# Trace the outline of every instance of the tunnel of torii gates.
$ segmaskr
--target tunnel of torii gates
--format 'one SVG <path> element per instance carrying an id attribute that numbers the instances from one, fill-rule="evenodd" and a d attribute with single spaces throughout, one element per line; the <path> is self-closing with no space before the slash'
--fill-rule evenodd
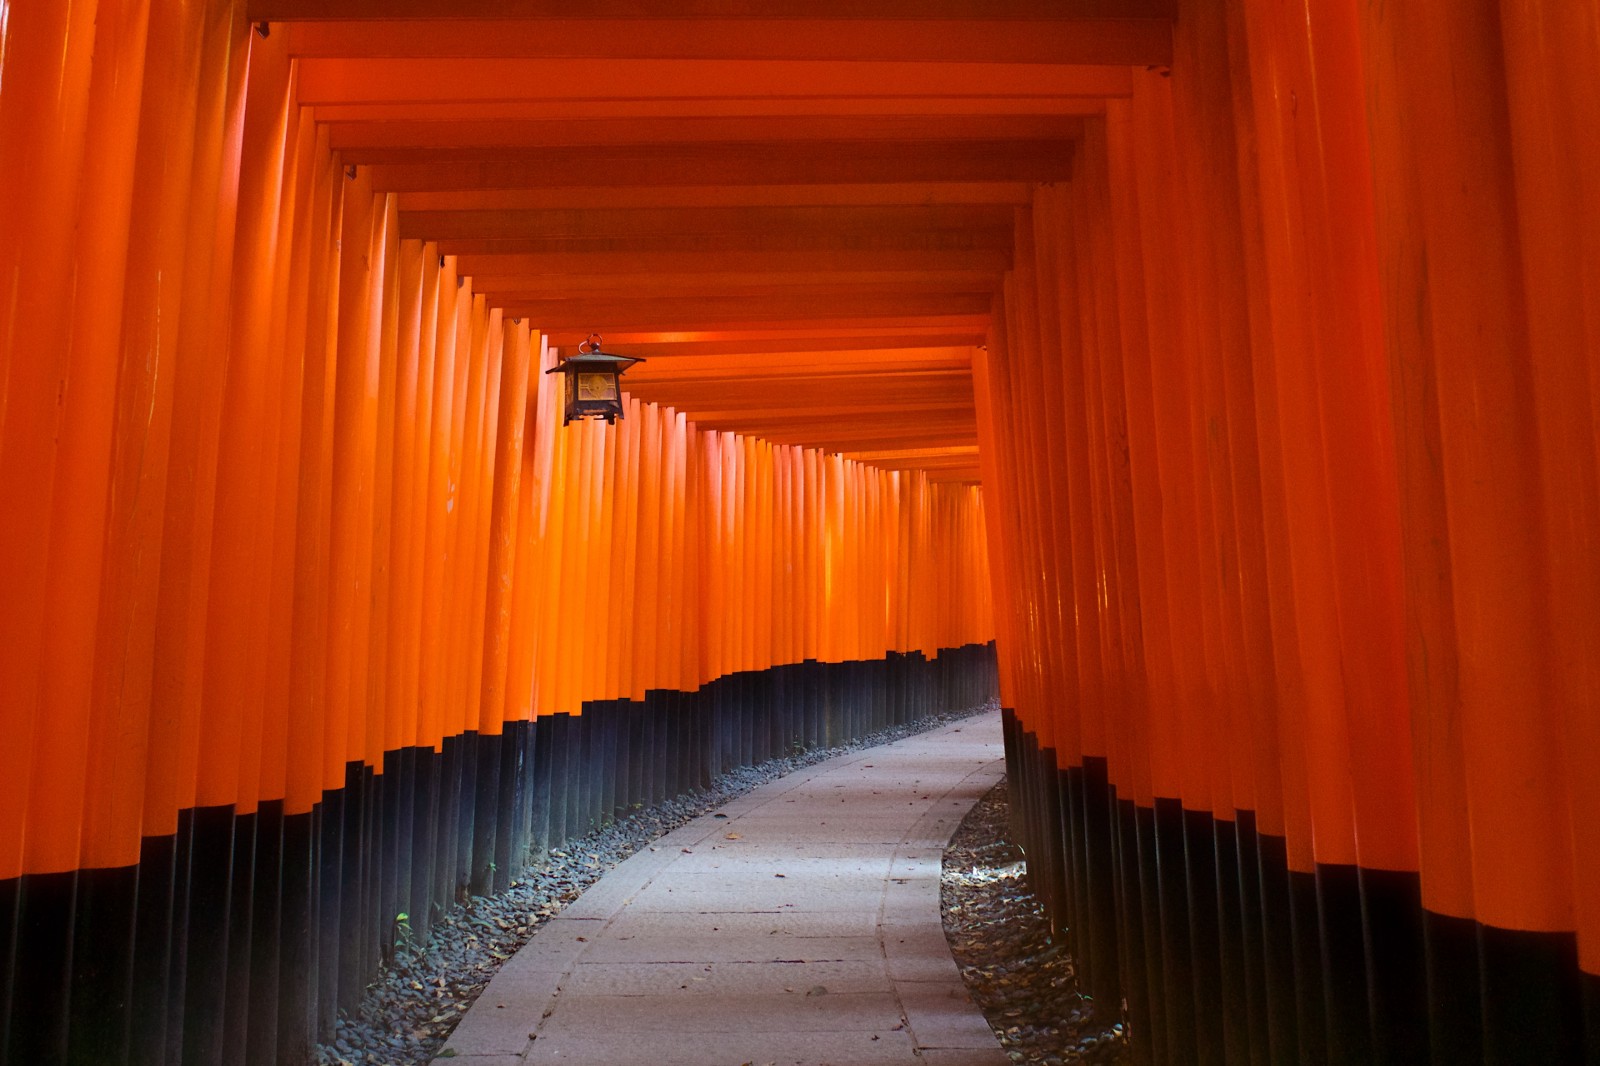
<path id="1" fill-rule="evenodd" d="M 1600 14 L 1591 0 L 238 0 L 0 0 L 0 1059 L 7 1063 L 299 1063 L 376 971 L 404 913 L 417 933 L 466 895 L 502 889 L 523 859 L 742 764 L 1001 696 L 1018 825 L 1038 887 L 1098 1012 L 1127 1018 L 1139 1064 L 1600 1062 L 1600 367 Z M 591 331 L 633 357 L 625 419 L 563 425 L 550 367 Z"/>

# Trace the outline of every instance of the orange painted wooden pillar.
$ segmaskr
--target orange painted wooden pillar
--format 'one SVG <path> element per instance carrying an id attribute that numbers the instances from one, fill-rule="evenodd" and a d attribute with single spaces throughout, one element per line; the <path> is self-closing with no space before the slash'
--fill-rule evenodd
<path id="1" fill-rule="evenodd" d="M 74 287 L 63 309 L 37 308 L 67 330 L 58 390 L 55 463 L 42 469 L 55 490 L 43 492 L 50 513 L 37 720 L 33 738 L 35 772 L 27 808 L 35 831 L 27 848 L 29 869 L 37 872 L 73 870 L 82 851 L 118 866 L 131 860 L 130 840 L 118 847 L 85 824 L 85 796 L 91 751 L 93 660 L 104 543 L 103 539 L 123 290 L 123 261 L 127 252 L 139 93 L 116 94 L 119 81 L 140 84 L 144 59 L 146 10 L 137 3 L 107 7 L 98 12 L 93 70 L 88 85 L 86 139 L 103 154 L 78 186 L 77 231 L 70 250 Z M 23 345 L 12 365 L 30 359 Z M 18 496 L 18 509 L 30 509 Z"/>
<path id="2" fill-rule="evenodd" d="M 385 752 L 399 749 L 401 716 L 390 694 L 398 665 L 392 625 L 394 610 L 395 469 L 400 285 L 397 280 L 399 267 L 398 206 L 393 197 L 378 197 L 383 217 L 384 242 L 381 260 L 382 290 L 372 327 L 377 335 L 378 381 L 375 412 L 371 538 L 372 591 L 367 646 L 368 689 L 363 715 L 366 721 L 366 761 L 377 775 L 387 771 Z"/>
<path id="3" fill-rule="evenodd" d="M 358 174 L 347 187 L 342 222 L 342 243 L 348 251 L 341 259 L 334 414 L 332 502 L 329 593 L 328 722 L 328 787 L 341 787 L 347 763 L 365 756 L 367 619 L 370 609 L 371 502 L 378 374 L 378 340 L 372 321 L 381 302 L 381 290 L 372 282 L 372 266 L 382 264 L 381 215 L 375 212 L 365 177 Z"/>
<path id="4" fill-rule="evenodd" d="M 10 879 L 36 867 L 23 829 L 30 820 L 43 818 L 60 856 L 43 856 L 45 871 L 72 869 L 78 832 L 69 809 L 59 825 L 51 823 L 57 812 L 33 810 L 29 796 L 37 777 L 50 776 L 56 767 L 37 764 L 36 746 L 50 743 L 41 715 L 51 529 L 61 410 L 56 400 L 69 373 L 68 320 L 58 312 L 69 304 L 76 248 L 73 240 L 91 98 L 94 10 L 83 6 L 17 13 L 14 25 L 8 20 L 5 65 L 8 92 L 0 106 L 0 151 L 9 159 L 32 159 L 32 166 L 8 168 L 0 209 L 5 240 L 0 252 L 4 257 L 3 384 L 4 421 L 0 425 L 0 488 L 12 502 L 0 514 L 0 565 L 8 593 L 0 618 L 0 679 L 14 696 L 15 716 L 3 764 L 3 863 L 0 875 Z"/>
<path id="5" fill-rule="evenodd" d="M 20 1056 L 94 1055 L 100 1045 L 82 1031 L 81 1020 L 103 1010 L 126 1018 L 126 1006 L 113 996 L 70 1004 L 51 992 L 75 967 L 97 970 L 114 985 L 130 973 L 132 945 L 116 934 L 130 919 L 113 894 L 117 873 L 73 877 L 85 857 L 104 867 L 125 867 L 137 858 L 137 837 L 111 809 L 120 802 L 138 803 L 140 782 L 109 773 L 117 736 L 93 733 L 105 721 L 95 685 L 96 638 L 109 545 L 106 540 L 120 355 L 125 262 L 134 202 L 137 130 L 146 48 L 146 5 L 101 4 L 92 29 L 75 19 L 95 44 L 86 86 L 77 80 L 73 41 L 55 41 L 63 81 L 16 103 L 40 105 L 39 122 L 65 121 L 60 131 L 26 129 L 32 115 L 8 122 L 5 148 L 66 147 L 58 138 L 84 139 L 75 149 L 98 155 L 96 166 L 61 181 L 75 202 L 20 205 L 47 213 L 41 221 L 7 216 L 4 243 L 60 222 L 48 216 L 57 207 L 70 211 L 76 225 L 60 234 L 64 247 L 42 251 L 46 270 L 65 265 L 68 276 L 35 278 L 27 260 L 14 258 L 0 346 L 0 478 L 18 515 L 6 520 L 0 542 L 24 552 L 8 564 L 39 565 L 41 574 L 4 571 L 19 596 L 4 608 L 6 636 L 23 638 L 20 654 L 35 656 L 18 677 L 14 660 L 0 667 L 0 675 L 15 683 L 20 722 L 6 744 L 20 746 L 29 765 L 3 767 L 19 774 L 0 801 L 0 817 L 29 834 L 16 851 L 6 846 L 6 877 L 33 874 L 10 890 L 17 948 L 48 939 L 59 958 L 16 990 Z M 26 15 L 20 35 L 24 50 L 55 32 L 51 15 Z M 82 932 L 109 934 L 97 960 L 71 948 Z M 49 441 L 19 440 L 18 432 L 49 431 Z M 31 191 L 24 177 L 5 196 Z M 53 295 L 63 298 L 59 305 L 35 302 Z M 41 460 L 30 472 L 13 464 Z M 143 729 L 136 716 L 128 732 Z M 17 477 L 32 474 L 27 488 Z"/>
<path id="6" fill-rule="evenodd" d="M 326 766 L 328 738 L 323 727 L 327 696 L 326 681 L 334 421 L 337 375 L 336 324 L 338 261 L 322 241 L 339 227 L 344 176 L 326 153 L 326 134 L 319 134 L 308 221 L 312 249 L 306 269 L 306 321 L 302 375 L 295 542 L 288 685 L 289 745 L 294 757 L 289 760 L 286 814 L 308 814 L 329 782 Z"/>
<path id="7" fill-rule="evenodd" d="M 517 343 L 527 349 L 520 450 L 509 459 L 518 466 L 517 529 L 515 566 L 510 578 L 504 701 L 506 720 L 532 723 L 536 713 L 534 694 L 538 636 L 536 607 L 539 601 L 540 578 L 538 552 L 540 545 L 540 441 L 542 420 L 548 417 L 542 408 L 539 376 L 545 368 L 545 340 L 522 323 L 516 323 Z"/>
<path id="8" fill-rule="evenodd" d="M 214 300 L 226 300 L 227 270 L 212 270 L 213 259 L 231 260 L 231 251 L 217 227 L 231 217 L 237 171 L 228 174 L 229 144 L 236 146 L 239 115 L 228 99 L 240 91 L 245 41 L 229 8 L 215 4 L 207 19 L 188 21 L 193 100 L 188 103 L 189 151 L 173 146 L 188 191 L 174 190 L 178 202 L 164 210 L 159 224 L 176 227 L 170 238 L 181 258 L 170 276 L 177 284 L 164 287 L 161 322 L 170 394 L 163 397 L 159 369 L 152 437 L 164 402 L 170 427 L 163 456 L 149 455 L 164 471 L 163 496 L 150 498 L 159 541 L 152 564 L 150 707 L 142 828 L 145 836 L 166 837 L 177 831 L 179 810 L 193 805 L 199 722 L 199 681 L 204 646 L 203 627 L 217 420 L 223 367 L 210 337 L 227 323 L 224 316 L 211 314 Z M 155 276 L 130 277 L 130 298 Z M 150 163 L 164 169 L 171 160 L 163 158 Z M 165 18 L 154 22 L 165 35 Z"/>
<path id="9" fill-rule="evenodd" d="M 449 521 L 453 508 L 451 497 L 450 444 L 452 436 L 457 354 L 456 310 L 459 298 L 454 261 L 447 257 L 439 273 L 437 285 L 436 337 L 434 343 L 434 367 L 426 501 L 427 515 L 422 592 L 422 631 L 419 665 L 419 742 L 437 748 L 446 732 L 444 715 L 446 663 L 445 641 L 437 636 L 446 629 L 446 575 L 449 558 Z"/>
<path id="10" fill-rule="evenodd" d="M 498 401 L 497 435 L 488 547 L 484 645 L 478 729 L 484 734 L 498 734 L 511 709 L 507 703 L 514 583 L 519 542 L 527 534 L 521 530 L 521 487 L 531 354 L 525 325 L 506 323 Z"/>
<path id="11" fill-rule="evenodd" d="M 260 564 L 270 553 L 272 523 L 269 456 L 275 437 L 276 406 L 271 404 L 276 367 L 270 348 L 272 300 L 279 254 L 278 225 L 287 132 L 287 56 L 263 42 L 252 45 L 239 196 L 240 222 L 232 272 L 231 324 L 221 419 L 211 552 L 197 803 L 203 807 L 236 806 L 244 812 L 255 810 L 264 696 L 263 660 L 258 650 L 267 608 L 269 570 Z"/>
<path id="12" fill-rule="evenodd" d="M 123 316 L 115 435 L 113 444 L 111 512 L 108 517 L 95 668 L 96 719 L 102 722 L 112 707 L 120 721 L 113 727 L 100 726 L 121 755 L 109 766 L 91 767 L 90 778 L 108 783 L 100 793 L 107 838 L 131 855 L 146 827 L 156 836 L 176 816 L 177 802 L 145 804 L 152 787 L 170 794 L 176 776 L 164 765 L 172 746 L 162 721 L 151 715 L 154 680 L 155 616 L 160 583 L 163 523 L 171 450 L 173 386 L 183 284 L 160 285 L 160 279 L 184 277 L 200 83 L 201 26 L 179 11 L 152 11 L 141 109 Z M 118 865 L 96 855 L 90 865 Z"/>
<path id="13" fill-rule="evenodd" d="M 1411 3 L 1359 13 L 1366 93 L 1390 106 L 1368 111 L 1386 344 L 1394 371 L 1395 422 L 1407 550 L 1408 659 L 1422 767 L 1421 812 L 1424 902 L 1432 912 L 1429 942 L 1436 1051 L 1505 1062 L 1532 1053 L 1555 1061 L 1581 1058 L 1586 1040 L 1580 996 L 1594 990 L 1594 963 L 1574 982 L 1580 870 L 1592 856 L 1592 809 L 1575 743 L 1587 738 L 1590 658 L 1572 652 L 1593 631 L 1595 572 L 1586 543 L 1595 525 L 1593 350 L 1579 341 L 1592 333 L 1592 294 L 1583 288 L 1582 241 L 1595 230 L 1592 197 L 1579 191 L 1596 158 L 1592 138 L 1563 136 L 1594 114 L 1594 96 L 1559 70 L 1595 54 L 1593 21 L 1573 22 L 1576 13 L 1516 4 L 1473 3 L 1444 15 Z M 1477 965 L 1481 1002 L 1464 980 Z"/>
<path id="14" fill-rule="evenodd" d="M 395 706 L 394 745 L 399 748 L 418 746 L 418 658 L 421 640 L 421 564 L 426 526 L 427 443 L 431 434 L 432 376 L 435 326 L 428 310 L 437 311 L 436 287 L 430 293 L 429 277 L 437 278 L 436 252 L 415 240 L 400 241 L 396 268 L 398 289 L 393 463 L 391 567 L 395 583 L 390 605 L 391 700 Z"/>
<path id="15" fill-rule="evenodd" d="M 1592 1057 L 1600 1052 L 1600 1033 L 1595 1030 L 1600 994 L 1600 795 L 1590 757 L 1600 749 L 1600 680 L 1593 654 L 1600 628 L 1600 612 L 1595 611 L 1600 575 L 1594 540 L 1600 521 L 1600 349 L 1600 293 L 1594 249 L 1600 237 L 1600 212 L 1594 195 L 1599 156 L 1589 132 L 1600 114 L 1600 95 L 1575 65 L 1592 64 L 1600 53 L 1600 31 L 1579 7 L 1501 3 L 1500 13 L 1521 256 L 1521 285 L 1528 301 L 1528 364 L 1533 368 L 1533 404 L 1538 430 L 1542 534 L 1547 600 L 1551 698 L 1560 709 L 1557 722 L 1568 793 L 1576 932 L 1588 1022 L 1586 1052 Z"/>
<path id="16" fill-rule="evenodd" d="M 290 712 L 293 669 L 296 572 L 303 563 L 298 557 L 300 516 L 301 450 L 304 437 L 306 349 L 311 328 L 311 278 L 318 197 L 318 130 L 295 99 L 291 74 L 287 117 L 288 135 L 283 200 L 279 216 L 278 257 L 273 296 L 271 346 L 281 354 L 275 361 L 278 389 L 266 400 L 276 411 L 270 485 L 272 503 L 266 607 L 260 619 L 263 662 L 261 757 L 258 792 L 263 802 L 286 802 L 290 791 L 291 744 L 304 743 L 312 729 L 303 716 L 296 716 L 297 732 L 291 737 Z M 302 773 L 296 799 L 307 804 L 304 778 L 315 775 Z"/>

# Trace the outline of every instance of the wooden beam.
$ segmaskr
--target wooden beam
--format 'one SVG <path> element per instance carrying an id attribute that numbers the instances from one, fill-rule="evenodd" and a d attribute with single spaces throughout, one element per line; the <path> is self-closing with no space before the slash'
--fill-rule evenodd
<path id="1" fill-rule="evenodd" d="M 879 369 L 942 370 L 955 369 L 970 372 L 973 348 L 960 346 L 943 347 L 891 348 L 866 348 L 842 354 L 836 350 L 793 351 L 747 354 L 696 354 L 672 353 L 646 358 L 651 360 L 632 368 L 627 379 L 633 381 L 664 375 L 677 379 L 690 375 L 703 374 L 718 375 L 728 373 L 730 369 L 754 369 L 760 372 L 843 373 L 857 372 L 864 367 Z M 638 355 L 637 346 L 631 346 L 625 354 Z"/>
<path id="2" fill-rule="evenodd" d="M 794 337 L 734 340 L 628 340 L 621 334 L 606 334 L 607 347 L 618 348 L 626 344 L 625 354 L 669 361 L 710 357 L 763 358 L 772 355 L 808 354 L 838 358 L 842 352 L 853 358 L 859 353 L 901 350 L 913 353 L 926 348 L 947 348 L 970 353 L 982 337 L 963 334 L 908 333 L 896 334 Z M 576 344 L 584 338 L 574 335 L 549 334 L 553 344 Z"/>
<path id="3" fill-rule="evenodd" d="M 564 0 L 557 6 L 549 0 L 249 0 L 246 10 L 251 21 L 527 18 L 559 17 L 593 19 L 638 18 L 667 19 L 683 17 L 793 19 L 871 18 L 886 19 L 1035 20 L 1132 17 L 1170 19 L 1176 15 L 1176 0 Z"/>
<path id="4" fill-rule="evenodd" d="M 508 318 L 528 318 L 533 329 L 562 337 L 563 344 L 574 345 L 596 329 L 609 337 L 619 333 L 671 331 L 698 329 L 731 331 L 762 329 L 780 331 L 820 327 L 841 331 L 888 325 L 898 328 L 919 324 L 946 330 L 961 328 L 980 336 L 989 328 L 988 315 L 920 315 L 867 314 L 841 315 L 820 308 L 809 314 L 797 313 L 788 317 L 757 316 L 742 312 L 736 316 L 710 318 L 698 314 L 681 320 L 654 319 L 642 322 L 637 316 L 615 312 L 605 320 L 579 319 L 572 321 L 540 320 L 518 305 L 507 305 L 502 309 Z"/>
<path id="5" fill-rule="evenodd" d="M 767 355 L 679 355 L 644 363 L 630 372 L 630 379 L 655 378 L 673 381 L 741 381 L 749 376 L 780 376 L 797 379 L 905 375 L 947 376 L 964 382 L 971 369 L 970 349 L 951 347 L 947 349 L 912 349 L 895 352 L 787 352 Z"/>
<path id="6" fill-rule="evenodd" d="M 944 447 L 976 444 L 975 419 L 971 415 L 951 414 L 938 421 L 920 412 L 903 419 L 890 413 L 868 413 L 828 412 L 812 418 L 779 423 L 761 419 L 756 412 L 710 413 L 666 404 L 682 411 L 701 428 L 736 431 L 773 439 L 798 440 L 839 451 L 861 451 L 887 447 Z"/>
<path id="7" fill-rule="evenodd" d="M 696 274 L 641 274 L 637 273 L 548 275 L 542 274 L 472 274 L 473 289 L 491 297 L 545 299 L 615 296 L 658 297 L 662 296 L 701 297 L 721 295 L 846 294 L 857 292 L 988 292 L 996 291 L 1004 275 L 997 272 L 917 271 L 845 272 L 797 272 L 750 274 L 712 272 Z"/>
<path id="8" fill-rule="evenodd" d="M 630 388 L 645 391 L 664 402 L 703 403 L 708 400 L 723 406 L 782 398 L 780 409 L 791 415 L 807 406 L 826 408 L 888 402 L 897 405 L 921 402 L 972 404 L 970 371 L 954 370 L 942 372 L 906 372 L 877 375 L 827 375 L 807 374 L 730 376 L 722 379 L 644 380 L 630 382 Z"/>
<path id="9" fill-rule="evenodd" d="M 825 451 L 843 453 L 878 446 L 886 440 L 902 439 L 909 442 L 930 444 L 975 442 L 976 433 L 920 434 L 896 438 L 893 428 L 886 434 L 877 432 L 872 426 L 822 428 L 815 432 L 777 430 L 766 433 L 734 423 L 709 425 L 690 418 L 701 428 L 735 432 L 746 432 L 777 444 L 796 445 L 819 448 Z"/>
<path id="10" fill-rule="evenodd" d="M 984 327 L 921 321 L 906 323 L 852 323 L 844 327 L 820 327 L 815 324 L 791 325 L 782 329 L 763 328 L 712 330 L 645 331 L 613 329 L 605 333 L 606 346 L 649 357 L 652 344 L 680 352 L 727 354 L 731 352 L 771 351 L 783 352 L 806 348 L 836 351 L 855 351 L 865 344 L 877 347 L 948 345 L 974 347 L 983 344 L 981 333 L 975 341 L 971 330 Z M 552 330 L 542 333 L 551 345 L 567 349 L 583 340 L 588 334 L 573 330 Z"/>
<path id="11" fill-rule="evenodd" d="M 510 150 L 643 145 L 880 141 L 1056 141 L 1081 139 L 1083 118 L 1052 113 L 971 116 L 903 115 L 819 116 L 695 116 L 583 119 L 351 122 L 328 122 L 330 141 L 348 163 L 405 162 L 407 157 L 396 153 L 443 152 L 482 153 L 485 159 Z"/>
<path id="12" fill-rule="evenodd" d="M 549 300 L 507 301 L 500 305 L 508 317 L 526 317 L 535 328 L 548 331 L 560 327 L 588 327 L 597 330 L 683 325 L 691 327 L 720 323 L 792 322 L 941 317 L 977 320 L 985 319 L 993 302 L 987 294 L 911 294 L 901 295 L 846 297 L 796 297 L 626 300 Z"/>
<path id="13" fill-rule="evenodd" d="M 629 99 L 677 100 L 716 97 L 815 99 L 834 97 L 885 100 L 913 97 L 1120 97 L 1132 94 L 1132 74 L 1126 65 L 1075 66 L 1052 63 L 943 63 L 859 62 L 835 60 L 582 59 L 476 58 L 459 59 L 415 58 L 300 59 L 298 96 L 301 104 L 399 104 L 508 101 L 566 102 Z"/>
<path id="14" fill-rule="evenodd" d="M 332 21 L 296 23 L 290 27 L 290 55 L 314 58 L 373 57 L 536 57 L 543 58 L 846 59 L 859 61 L 1042 63 L 1145 66 L 1171 63 L 1171 19 L 1164 18 L 929 19 L 852 17 L 841 19 L 794 17 L 779 21 L 747 18 L 579 18 Z"/>
<path id="15" fill-rule="evenodd" d="M 916 378 L 854 381 L 831 378 L 757 380 L 703 384 L 634 382 L 627 385 L 631 394 L 709 417 L 711 413 L 772 425 L 801 423 L 836 414 L 865 411 L 930 424 L 940 415 L 963 418 L 970 417 L 974 409 L 970 376 L 960 379 Z"/>
<path id="16" fill-rule="evenodd" d="M 743 248 L 724 246 L 715 249 L 653 250 L 641 248 L 618 248 L 614 250 L 567 250 L 550 246 L 548 242 L 480 240 L 443 242 L 438 253 L 457 256 L 461 275 L 490 274 L 556 275 L 638 272 L 657 275 L 746 271 L 753 273 L 913 271 L 1004 272 L 1012 267 L 1009 247 L 938 248 L 838 247 Z"/>
<path id="17" fill-rule="evenodd" d="M 732 143 L 521 150 L 443 150 L 399 156 L 389 150 L 369 166 L 375 192 L 459 191 L 546 188 L 570 185 L 579 176 L 591 187 L 671 186 L 941 182 L 1062 182 L 1071 179 L 1073 152 L 1071 141 L 936 141 L 914 142 L 844 141 L 752 145 Z"/>
<path id="18" fill-rule="evenodd" d="M 667 402 L 724 403 L 744 402 L 738 398 L 775 399 L 797 410 L 808 405 L 822 407 L 845 403 L 860 404 L 871 402 L 907 405 L 916 401 L 972 407 L 970 371 L 964 368 L 943 373 L 933 370 L 906 370 L 899 374 L 865 375 L 842 372 L 834 374 L 820 373 L 817 368 L 805 368 L 790 372 L 769 373 L 753 369 L 719 377 L 696 374 L 677 379 L 661 374 L 632 381 L 629 387 Z"/>
<path id="19" fill-rule="evenodd" d="M 978 455 L 978 446 L 964 447 L 904 449 L 881 449 L 853 453 L 846 457 L 862 461 L 879 463 L 920 460 L 925 461 L 946 461 L 955 462 L 976 459 Z"/>
<path id="20" fill-rule="evenodd" d="M 322 122 L 450 122 L 635 118 L 783 116 L 978 115 L 1046 114 L 1076 116 L 1103 115 L 1107 96 L 1127 96 L 1127 91 L 1098 94 L 1024 96 L 975 94 L 970 92 L 913 96 L 763 96 L 717 95 L 698 97 L 609 97 L 587 99 L 389 100 L 369 101 L 332 99 L 316 106 L 315 114 Z"/>
<path id="21" fill-rule="evenodd" d="M 873 433 L 890 440 L 909 433 L 931 436 L 932 442 L 917 442 L 924 446 L 948 446 L 953 443 L 944 439 L 952 430 L 960 432 L 973 425 L 973 406 L 946 401 L 925 401 L 900 404 L 884 398 L 877 403 L 815 405 L 774 416 L 768 408 L 749 404 L 734 406 L 713 402 L 675 401 L 640 391 L 631 395 L 681 410 L 705 425 L 738 425 L 752 432 L 789 432 L 808 429 L 835 429 L 848 422 L 854 432 L 867 432 L 864 428 L 870 424 Z M 910 444 L 880 444 L 873 447 L 910 447 Z"/>
<path id="22" fill-rule="evenodd" d="M 740 287 L 722 287 L 696 292 L 679 289 L 662 291 L 643 284 L 630 291 L 582 291 L 519 287 L 514 284 L 502 287 L 473 284 L 474 291 L 482 293 L 493 307 L 566 304 L 606 308 L 642 307 L 679 309 L 694 304 L 711 311 L 737 302 L 757 313 L 771 307 L 814 306 L 854 307 L 865 306 L 946 306 L 970 310 L 993 298 L 994 286 L 932 285 L 917 286 L 864 284 Z"/>
<path id="23" fill-rule="evenodd" d="M 887 205 L 873 206 L 733 207 L 408 212 L 400 216 L 400 237 L 440 241 L 482 239 L 551 241 L 624 240 L 644 245 L 661 238 L 774 238 L 784 235 L 820 236 L 856 243 L 863 234 L 882 239 L 917 236 L 930 233 L 1007 232 L 1013 227 L 1014 209 L 999 205 Z"/>
<path id="24" fill-rule="evenodd" d="M 396 194 L 400 213 L 435 211 L 668 208 L 770 206 L 992 204 L 1023 206 L 1031 203 L 1033 186 L 1022 182 L 899 182 L 862 184 L 730 186 L 716 185 L 651 187 L 647 186 L 596 187 L 568 185 L 537 189 L 429 191 Z"/>
<path id="25" fill-rule="evenodd" d="M 614 265 L 623 266 L 628 262 L 617 255 L 640 256 L 676 253 L 700 262 L 699 271 L 726 269 L 727 263 L 717 257 L 745 253 L 807 253 L 791 260 L 793 269 L 806 272 L 821 270 L 831 254 L 845 251 L 907 255 L 885 263 L 885 269 L 932 269 L 931 261 L 918 261 L 915 255 L 943 252 L 993 252 L 995 261 L 1009 256 L 1009 230 L 957 230 L 904 234 L 863 231 L 859 233 L 771 233 L 751 232 L 714 237 L 692 236 L 635 239 L 622 237 L 581 240 L 559 239 L 449 239 L 436 242 L 440 255 L 527 254 L 549 257 L 584 254 L 610 255 Z M 643 271 L 655 273 L 694 273 L 694 266 Z"/>

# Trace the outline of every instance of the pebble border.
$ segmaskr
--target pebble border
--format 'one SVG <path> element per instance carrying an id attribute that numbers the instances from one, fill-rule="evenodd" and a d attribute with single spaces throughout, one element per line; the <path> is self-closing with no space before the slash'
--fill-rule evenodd
<path id="1" fill-rule="evenodd" d="M 438 1056 L 451 1032 L 498 970 L 545 923 L 613 867 L 668 832 L 772 780 L 842 754 L 898 740 L 997 709 L 996 700 L 976 707 L 926 716 L 914 722 L 874 732 L 840 745 L 782 757 L 721 775 L 707 790 L 698 790 L 641 811 L 552 850 L 546 860 L 527 865 L 505 894 L 472 898 L 436 921 L 426 941 L 402 936 L 391 959 L 368 988 L 356 1015 L 340 1014 L 332 1040 L 316 1047 L 316 1066 L 422 1066 Z"/>

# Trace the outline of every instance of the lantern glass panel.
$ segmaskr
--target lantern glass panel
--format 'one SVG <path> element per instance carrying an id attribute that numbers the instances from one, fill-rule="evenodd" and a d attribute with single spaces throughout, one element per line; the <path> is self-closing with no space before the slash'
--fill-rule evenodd
<path id="1" fill-rule="evenodd" d="M 578 398 L 582 401 L 598 401 L 609 402 L 618 400 L 618 384 L 615 374 L 600 372 L 602 373 L 581 373 L 574 375 L 577 381 Z"/>

